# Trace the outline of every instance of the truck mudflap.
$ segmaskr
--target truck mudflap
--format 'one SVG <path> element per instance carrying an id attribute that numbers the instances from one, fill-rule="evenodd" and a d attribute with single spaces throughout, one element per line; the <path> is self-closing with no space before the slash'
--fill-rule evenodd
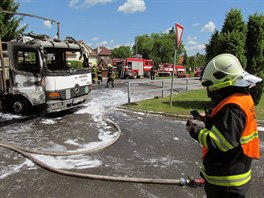
<path id="1" fill-rule="evenodd" d="M 57 112 L 65 110 L 82 106 L 84 104 L 88 103 L 90 100 L 90 94 L 86 95 L 84 95 L 77 97 L 65 100 L 48 100 L 47 102 L 47 106 L 46 110 L 48 114 L 49 113 Z"/>

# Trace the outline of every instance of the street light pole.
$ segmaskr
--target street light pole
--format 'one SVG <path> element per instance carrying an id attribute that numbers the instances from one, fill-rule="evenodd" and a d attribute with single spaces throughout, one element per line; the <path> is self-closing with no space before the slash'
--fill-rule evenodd
<path id="1" fill-rule="evenodd" d="M 48 21 L 53 22 L 57 24 L 57 34 L 59 40 L 60 38 L 60 22 L 55 20 L 39 16 L 25 13 L 17 12 L 16 12 L 5 10 L 0 9 L 0 12 L 10 14 L 19 15 L 31 17 L 42 19 L 46 21 Z"/>

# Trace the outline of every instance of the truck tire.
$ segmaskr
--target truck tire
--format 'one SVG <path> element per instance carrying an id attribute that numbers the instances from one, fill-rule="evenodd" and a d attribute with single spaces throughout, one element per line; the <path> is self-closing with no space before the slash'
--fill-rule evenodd
<path id="1" fill-rule="evenodd" d="M 133 78 L 136 79 L 138 78 L 138 73 L 136 72 L 133 73 Z"/>
<path id="2" fill-rule="evenodd" d="M 15 97 L 13 100 L 11 107 L 11 109 L 14 114 L 27 115 L 30 111 L 30 106 L 31 106 L 30 104 L 25 98 L 21 97 Z"/>

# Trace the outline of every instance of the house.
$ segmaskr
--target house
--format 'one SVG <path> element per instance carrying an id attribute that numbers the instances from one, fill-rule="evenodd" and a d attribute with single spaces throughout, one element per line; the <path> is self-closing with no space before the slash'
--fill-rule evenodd
<path id="1" fill-rule="evenodd" d="M 99 48 L 99 46 L 96 48 L 92 50 L 97 54 L 97 55 L 99 59 L 102 58 L 110 58 L 112 53 L 111 52 L 110 50 L 105 47 L 101 46 Z"/>
<path id="2" fill-rule="evenodd" d="M 97 65 L 98 61 L 98 57 L 97 55 L 90 46 L 86 44 L 83 40 L 79 40 L 81 41 L 74 41 L 78 44 L 82 46 L 89 58 L 89 64 L 90 68 L 93 64 Z M 68 52 L 66 53 L 67 59 L 67 60 L 72 61 L 80 61 L 80 56 L 80 52 L 75 52 L 77 53 L 72 52 Z M 82 62 L 84 60 L 82 59 L 81 59 Z"/>
<path id="3" fill-rule="evenodd" d="M 102 59 L 98 62 L 98 66 L 100 64 L 102 64 L 103 70 L 103 75 L 102 73 L 103 77 L 107 77 L 107 71 L 108 69 L 107 68 L 108 64 L 113 64 L 112 61 L 112 59 L 108 58 L 100 58 Z"/>
<path id="4" fill-rule="evenodd" d="M 90 46 L 85 43 L 85 41 L 81 40 L 82 41 L 78 41 L 78 44 L 82 45 L 87 53 L 89 58 L 89 66 L 91 67 L 93 65 L 97 65 L 98 61 L 98 57 L 97 55 Z"/>

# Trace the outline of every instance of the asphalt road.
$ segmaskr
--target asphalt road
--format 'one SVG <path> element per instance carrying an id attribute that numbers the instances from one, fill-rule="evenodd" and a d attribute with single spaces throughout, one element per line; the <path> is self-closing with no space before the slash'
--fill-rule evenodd
<path id="1" fill-rule="evenodd" d="M 121 136 L 115 144 L 99 152 L 66 157 L 42 157 L 43 162 L 49 163 L 53 159 L 53 166 L 76 172 L 122 177 L 152 178 L 175 179 L 191 177 L 199 178 L 199 169 L 201 165 L 201 146 L 191 138 L 185 129 L 185 120 L 177 120 L 173 118 L 156 115 L 133 112 L 117 108 L 121 104 L 127 101 L 126 87 L 117 83 L 115 88 L 104 89 L 102 85 L 94 87 L 93 98 L 90 105 L 78 110 L 51 115 L 47 117 L 27 119 L 19 117 L 15 118 L 11 115 L 1 114 L 2 118 L 6 120 L 12 117 L 11 121 L 0 127 L 0 136 L 1 142 L 6 142 L 23 146 L 31 149 L 65 151 L 81 149 L 102 144 L 115 135 L 116 129 L 102 121 L 107 118 L 118 124 L 122 132 Z M 0 197 L 52 198 L 57 197 L 71 198 L 75 197 L 104 198 L 173 198 L 178 197 L 194 198 L 206 197 L 202 187 L 192 188 L 188 186 L 132 183 L 105 181 L 66 176 L 48 171 L 35 165 L 21 155 L 0 147 Z M 259 161 L 254 161 L 252 185 L 249 192 L 248 197 L 263 197 L 264 173 L 264 161 L 262 156 Z M 140 100 L 147 96 L 142 93 L 133 96 L 133 100 Z M 263 132 L 260 132 L 261 144 L 261 153 L 264 149 L 263 143 L 264 137 Z"/>

